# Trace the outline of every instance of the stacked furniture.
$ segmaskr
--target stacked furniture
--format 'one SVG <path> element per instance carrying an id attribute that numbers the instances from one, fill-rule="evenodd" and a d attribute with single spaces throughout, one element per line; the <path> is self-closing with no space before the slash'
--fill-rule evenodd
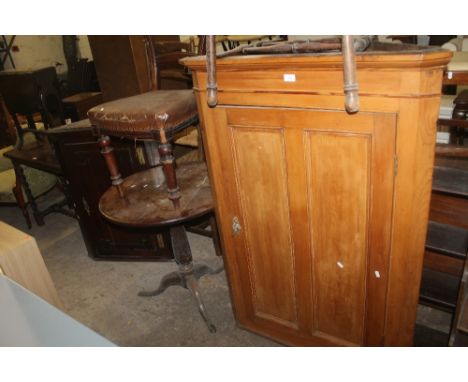
<path id="1" fill-rule="evenodd" d="M 137 231 L 116 226 L 107 222 L 99 212 L 98 205 L 100 196 L 111 184 L 107 172 L 106 166 L 99 149 L 89 120 L 84 120 L 60 127 L 48 131 L 48 138 L 53 146 L 58 161 L 67 181 L 70 196 L 89 255 L 96 259 L 107 260 L 149 260 L 166 261 L 172 259 L 170 242 L 166 231 L 152 232 Z M 135 144 L 129 141 L 119 141 L 115 143 L 114 151 L 123 175 L 126 176 L 138 171 L 149 168 L 152 164 L 147 157 L 145 148 L 143 143 Z"/>

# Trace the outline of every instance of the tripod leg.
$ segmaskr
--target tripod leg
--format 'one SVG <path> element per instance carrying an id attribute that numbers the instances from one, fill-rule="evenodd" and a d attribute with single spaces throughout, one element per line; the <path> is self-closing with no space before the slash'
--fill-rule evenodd
<path id="1" fill-rule="evenodd" d="M 200 313 L 206 324 L 210 332 L 215 333 L 216 329 L 209 319 L 199 290 L 197 279 L 194 275 L 194 270 L 191 251 L 184 225 L 170 227 L 171 240 L 175 259 L 179 267 L 180 276 L 184 278 L 187 287 L 190 291 L 196 302 Z"/>

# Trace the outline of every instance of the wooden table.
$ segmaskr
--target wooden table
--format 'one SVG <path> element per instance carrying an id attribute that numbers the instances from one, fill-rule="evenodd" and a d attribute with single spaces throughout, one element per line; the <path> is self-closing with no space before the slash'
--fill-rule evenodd
<path id="1" fill-rule="evenodd" d="M 99 205 L 99 209 L 103 216 L 112 223 L 126 227 L 151 229 L 155 228 L 168 227 L 170 234 L 174 258 L 178 266 L 178 271 L 170 273 L 164 276 L 158 288 L 152 291 L 143 291 L 138 294 L 144 297 L 158 296 L 169 287 L 175 285 L 188 289 L 196 302 L 200 313 L 210 332 L 215 332 L 216 328 L 209 319 L 202 299 L 197 280 L 204 275 L 219 273 L 223 268 L 214 271 L 204 264 L 193 264 L 191 251 L 186 232 L 185 224 L 190 224 L 196 219 L 213 215 L 213 201 L 205 162 L 184 162 L 178 164 L 177 177 L 181 195 L 178 201 L 169 200 L 161 169 L 157 167 L 142 171 L 125 178 L 121 186 L 123 198 L 116 187 L 110 187 L 102 196 Z M 212 235 L 217 236 L 215 220 L 212 216 Z"/>

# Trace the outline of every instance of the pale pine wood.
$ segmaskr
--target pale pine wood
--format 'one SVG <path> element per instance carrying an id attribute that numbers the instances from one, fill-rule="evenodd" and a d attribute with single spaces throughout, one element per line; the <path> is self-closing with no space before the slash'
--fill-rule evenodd
<path id="1" fill-rule="evenodd" d="M 451 53 L 438 51 L 425 53 L 357 56 L 361 108 L 359 114 L 345 114 L 340 56 L 268 56 L 234 57 L 218 60 L 218 107 L 211 109 L 206 106 L 206 76 L 203 58 L 185 60 L 194 73 L 194 84 L 203 125 L 203 135 L 216 203 L 216 213 L 221 233 L 232 300 L 236 318 L 240 326 L 290 345 L 411 345 L 419 291 L 431 188 L 436 119 L 438 111 L 443 67 L 449 60 Z M 230 224 L 235 215 L 243 228 L 239 235 L 233 235 Z M 296 73 L 296 83 L 286 83 L 282 81 L 283 73 Z M 269 274 L 252 277 L 253 272 Z M 344 267 L 336 267 L 339 260 Z"/>
<path id="2" fill-rule="evenodd" d="M 386 319 L 386 330 L 385 345 L 411 345 L 416 317 L 425 245 L 432 185 L 432 180 L 435 146 L 435 127 L 438 114 L 439 98 L 433 97 L 401 101 L 398 120 L 399 126 L 397 136 L 398 175 L 395 183 L 393 232 L 392 245 L 392 255 L 390 265 L 391 271 L 388 288 L 388 303 Z"/>
<path id="3" fill-rule="evenodd" d="M 296 330 L 296 342 L 303 331 L 317 343 L 345 345 L 364 344 L 365 294 L 379 291 L 379 285 L 366 289 L 368 217 L 369 210 L 367 194 L 361 192 L 363 186 L 370 192 L 370 176 L 378 176 L 384 188 L 375 187 L 375 211 L 384 211 L 385 216 L 390 216 L 387 210 L 392 204 L 392 187 L 387 187 L 385 179 L 392 179 L 395 131 L 395 116 L 360 114 L 347 121 L 347 113 L 331 113 L 294 110 L 264 110 L 219 108 L 220 113 L 226 113 L 224 123 L 229 127 L 220 129 L 228 142 L 218 143 L 215 148 L 226 146 L 218 155 L 223 155 L 218 162 L 226 165 L 233 154 L 233 178 L 226 176 L 229 170 L 225 169 L 223 181 L 237 185 L 229 208 L 238 207 L 246 239 L 242 245 L 247 251 L 237 260 L 241 276 L 250 275 L 244 299 L 258 322 L 269 323 L 276 333 L 286 326 Z M 308 273 L 303 270 L 321 266 L 319 261 L 329 261 L 326 243 L 316 250 L 316 263 L 310 251 L 311 243 L 303 238 L 311 236 L 309 226 L 300 222 L 310 222 L 326 241 L 337 239 L 344 245 L 342 252 L 349 280 L 336 278 L 336 282 L 321 281 L 321 275 L 335 273 L 320 269 Z M 348 220 L 341 220 L 342 230 L 331 234 L 327 228 L 334 229 L 336 224 L 326 222 L 327 215 L 320 216 L 320 211 L 327 211 L 328 207 L 321 200 L 332 193 L 337 199 L 330 199 L 330 207 L 336 208 L 336 200 L 342 200 L 342 210 L 334 213 L 335 218 L 355 210 L 357 204 L 342 197 L 352 191 L 361 202 L 360 217 L 362 223 L 360 227 L 362 238 L 353 242 L 362 248 L 358 251 L 346 244 L 346 237 L 339 239 L 347 231 L 352 232 L 347 225 Z M 331 172 L 330 184 L 338 175 L 332 171 L 342 166 L 342 176 L 350 171 L 355 156 L 362 157 L 361 177 L 357 177 L 350 187 L 341 191 L 334 186 L 317 193 L 324 174 Z M 318 143 L 304 145 L 311 137 L 324 135 L 351 142 L 352 151 L 346 155 L 346 143 L 320 151 Z M 389 220 L 382 219 L 385 227 L 373 227 L 374 232 L 386 232 L 386 236 L 380 235 L 374 246 L 380 251 L 372 257 L 388 256 L 388 251 L 380 252 L 389 242 Z M 326 313 L 326 307 L 333 308 L 344 296 L 349 300 L 349 309 L 344 308 L 341 312 Z M 321 287 L 330 289 L 331 295 L 318 291 L 314 294 L 321 298 L 316 303 L 309 290 L 315 280 Z M 360 263 L 354 267 L 348 264 L 347 257 L 352 253 L 350 264 L 354 260 Z M 385 265 L 379 268 L 382 280 L 386 278 Z M 357 296 L 351 296 L 355 284 L 359 284 Z M 225 240 L 243 240 L 229 234 Z M 329 264 L 335 271 L 337 258 Z M 270 306 L 268 314 L 262 314 L 266 305 Z M 342 320 L 329 320 L 330 314 Z M 374 302 L 373 307 L 386 305 L 382 303 Z M 240 320 L 243 325 L 251 325 L 247 320 Z M 297 315 L 297 325 L 294 319 L 293 307 Z M 378 332 L 377 339 L 381 341 L 382 333 Z M 251 276 L 257 271 L 262 277 Z M 309 173 L 314 182 L 305 177 Z M 356 316 L 350 320 L 350 311 Z M 319 236 L 311 242 L 321 241 Z M 388 164 L 386 169 L 380 162 Z M 286 147 L 293 148 L 286 153 Z M 310 162 L 316 166 L 312 170 Z M 315 195 L 312 202 L 310 195 Z"/>
<path id="4" fill-rule="evenodd" d="M 0 267 L 4 275 L 45 300 L 59 309 L 64 310 L 63 305 L 59 297 L 35 240 L 33 237 L 1 221 L 0 222 Z"/>
<path id="5" fill-rule="evenodd" d="M 315 302 L 316 318 L 316 330 L 322 333 L 358 344 L 362 343 L 364 325 L 363 321 L 365 305 L 365 287 L 368 220 L 369 178 L 369 137 L 345 134 L 319 132 L 309 134 L 306 151 L 308 167 L 312 238 L 313 245 Z"/>
<path id="6" fill-rule="evenodd" d="M 237 128 L 233 127 L 233 144 L 235 148 L 236 176 L 241 204 L 244 212 L 244 221 L 248 253 L 248 264 L 256 315 L 280 321 L 286 325 L 296 326 L 296 303 L 295 299 L 293 250 L 291 240 L 291 232 L 287 191 L 287 176 L 285 166 L 284 137 L 280 129 L 271 129 Z M 273 247 L 269 244 L 273 241 L 278 243 Z M 277 177 L 270 177 L 271 173 L 277 173 Z M 252 162 L 257 164 L 251 167 Z"/>

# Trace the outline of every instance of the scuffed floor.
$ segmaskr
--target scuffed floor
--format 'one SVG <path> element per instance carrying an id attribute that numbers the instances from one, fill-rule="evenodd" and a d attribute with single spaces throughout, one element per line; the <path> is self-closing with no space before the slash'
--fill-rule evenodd
<path id="1" fill-rule="evenodd" d="M 60 214 L 52 214 L 45 217 L 46 224 L 40 227 L 35 224 L 29 231 L 18 207 L 1 207 L 0 208 L 0 219 L 13 226 L 35 237 L 50 273 L 68 314 L 105 337 L 120 346 L 279 346 L 276 343 L 238 328 L 234 320 L 224 271 L 216 275 L 209 275 L 201 278 L 200 283 L 203 298 L 210 317 L 217 328 L 217 332 L 213 334 L 209 332 L 187 290 L 179 287 L 171 287 L 158 297 L 148 298 L 136 296 L 139 291 L 155 289 L 164 275 L 176 269 L 176 263 L 95 261 L 88 257 L 78 224 L 74 219 Z M 223 261 L 215 255 L 212 239 L 188 233 L 195 263 L 204 263 L 217 269 Z"/>
<path id="2" fill-rule="evenodd" d="M 155 289 L 164 275 L 177 269 L 174 262 L 133 262 L 95 261 L 88 256 L 77 221 L 61 214 L 52 214 L 45 217 L 46 224 L 41 227 L 33 223 L 32 230 L 28 229 L 19 208 L 1 206 L 0 219 L 13 226 L 35 237 L 50 273 L 68 314 L 114 343 L 120 346 L 279 346 L 274 342 L 241 329 L 236 326 L 230 302 L 228 287 L 224 271 L 218 274 L 205 276 L 200 281 L 200 289 L 209 315 L 217 330 L 214 334 L 209 332 L 187 290 L 177 287 L 171 287 L 158 297 L 137 297 L 138 291 Z M 451 315 L 421 305 L 418 310 L 418 327 L 415 346 L 445 346 L 448 337 Z M 222 260 L 216 257 L 211 239 L 189 233 L 189 241 L 192 249 L 194 261 L 216 268 L 222 265 Z M 43 201 L 46 205 L 57 196 L 52 192 Z M 434 340 L 427 335 L 433 332 L 437 334 Z"/>

